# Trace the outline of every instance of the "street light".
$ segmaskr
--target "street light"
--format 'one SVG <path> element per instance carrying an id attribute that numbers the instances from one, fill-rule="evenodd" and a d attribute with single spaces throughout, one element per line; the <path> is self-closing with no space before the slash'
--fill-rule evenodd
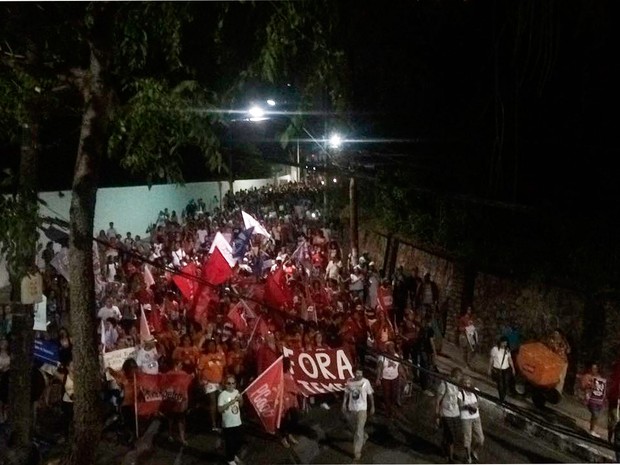
<path id="1" fill-rule="evenodd" d="M 337 133 L 332 133 L 334 134 L 331 134 L 328 140 L 329 147 L 333 149 L 338 149 L 341 147 L 343 140 L 341 136 Z"/>
<path id="2" fill-rule="evenodd" d="M 265 111 L 259 106 L 258 105 L 254 105 L 248 110 L 248 114 L 250 115 L 249 121 L 253 122 L 262 121 L 266 119 L 265 115 Z"/>

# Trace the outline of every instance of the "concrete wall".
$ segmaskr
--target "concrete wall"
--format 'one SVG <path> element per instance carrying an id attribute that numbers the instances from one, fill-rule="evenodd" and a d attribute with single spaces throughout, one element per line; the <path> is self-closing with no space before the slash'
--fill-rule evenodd
<path id="1" fill-rule="evenodd" d="M 102 229 L 107 230 L 110 222 L 114 222 L 115 229 L 124 237 L 127 231 L 144 237 L 147 227 L 157 219 L 159 211 L 167 207 L 171 213 L 174 209 L 179 216 L 190 200 L 201 198 L 209 205 L 209 201 L 216 195 L 219 199 L 229 191 L 228 181 L 216 182 L 188 183 L 183 186 L 175 185 L 156 185 L 149 188 L 145 186 L 102 188 L 98 190 L 96 203 L 93 234 L 96 235 Z M 38 197 L 48 205 L 40 205 L 40 215 L 55 217 L 68 222 L 71 198 L 71 191 L 40 192 Z M 270 184 L 284 183 L 291 181 L 291 175 L 275 178 L 234 181 L 233 192 L 260 187 Z M 0 290 L 8 285 L 8 276 L 3 258 L 0 256 Z M 42 234 L 39 241 L 43 245 L 47 242 L 47 238 Z M 61 246 L 57 245 L 55 249 L 59 250 Z"/>
<path id="2" fill-rule="evenodd" d="M 186 206 L 190 199 L 202 198 L 208 205 L 210 200 L 216 195 L 219 199 L 227 193 L 229 189 L 228 181 L 216 182 L 189 183 L 182 186 L 178 185 L 155 185 L 150 188 L 143 186 L 108 188 L 98 189 L 94 222 L 94 233 L 97 234 L 102 229 L 107 230 L 110 221 L 114 222 L 115 229 L 124 236 L 126 232 L 130 232 L 134 235 L 144 235 L 147 227 L 157 219 L 159 211 L 168 208 L 170 212 L 176 211 L 179 216 L 181 212 Z M 38 196 L 47 203 L 47 207 L 41 205 L 40 212 L 43 215 L 55 216 L 68 221 L 71 196 L 71 191 L 63 191 L 61 196 L 59 192 L 42 192 Z M 257 188 L 274 183 L 274 179 L 236 180 L 233 185 L 233 192 L 248 189 Z M 277 182 L 286 182 L 290 181 L 290 175 L 277 178 Z"/>

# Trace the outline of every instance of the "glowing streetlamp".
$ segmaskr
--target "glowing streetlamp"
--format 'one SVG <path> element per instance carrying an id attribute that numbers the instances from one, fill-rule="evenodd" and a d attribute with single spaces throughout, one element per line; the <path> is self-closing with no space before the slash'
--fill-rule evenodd
<path id="1" fill-rule="evenodd" d="M 255 122 L 258 121 L 262 121 L 266 119 L 265 117 L 265 113 L 264 109 L 257 105 L 253 105 L 248 111 L 249 116 L 249 121 Z"/>
<path id="2" fill-rule="evenodd" d="M 337 133 L 332 133 L 334 134 L 331 134 L 328 140 L 328 144 L 330 148 L 335 149 L 339 149 L 342 145 L 343 140 L 341 136 Z"/>

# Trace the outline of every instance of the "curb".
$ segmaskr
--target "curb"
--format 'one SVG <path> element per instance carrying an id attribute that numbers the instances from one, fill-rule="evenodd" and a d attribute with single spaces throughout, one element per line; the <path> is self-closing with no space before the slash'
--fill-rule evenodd
<path id="1" fill-rule="evenodd" d="M 541 439 L 556 447 L 563 452 L 576 457 L 586 463 L 613 463 L 615 458 L 611 450 L 605 451 L 581 441 L 578 439 L 552 430 L 542 425 L 508 409 L 505 409 L 486 399 L 479 397 L 480 404 L 484 406 L 486 417 L 492 421 L 503 422 L 518 430 L 525 432 L 527 435 Z"/>

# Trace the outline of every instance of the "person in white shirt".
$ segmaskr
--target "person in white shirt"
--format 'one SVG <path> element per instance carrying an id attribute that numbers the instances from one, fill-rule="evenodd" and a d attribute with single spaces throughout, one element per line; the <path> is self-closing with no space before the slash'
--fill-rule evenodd
<path id="1" fill-rule="evenodd" d="M 489 362 L 488 373 L 496 383 L 500 401 L 504 401 L 510 385 L 510 374 L 515 377 L 515 370 L 510 350 L 508 346 L 508 339 L 505 337 L 501 337 L 495 346 L 491 349 Z"/>
<path id="2" fill-rule="evenodd" d="M 175 249 L 172 253 L 172 263 L 175 268 L 180 268 L 187 264 L 186 259 L 186 255 L 185 251 L 181 246 L 180 242 L 176 241 L 175 244 Z"/>
<path id="3" fill-rule="evenodd" d="M 159 361 L 160 356 L 157 351 L 156 346 L 156 339 L 152 336 L 150 336 L 143 341 L 143 345 L 138 350 L 136 354 L 136 362 L 141 372 L 148 374 L 159 374 Z"/>
<path id="4" fill-rule="evenodd" d="M 241 446 L 242 441 L 241 428 L 242 423 L 240 410 L 243 405 L 243 397 L 236 388 L 236 382 L 234 376 L 228 376 L 225 381 L 225 389 L 219 394 L 217 402 L 218 410 L 222 417 L 223 436 L 225 447 L 226 458 L 228 465 L 238 465 L 241 461 L 237 456 Z"/>
<path id="5" fill-rule="evenodd" d="M 375 267 L 375 263 L 371 261 L 369 264 L 367 277 L 368 285 L 368 293 L 366 303 L 366 305 L 370 307 L 375 308 L 377 304 L 378 293 L 378 289 L 380 284 L 381 279 Z"/>
<path id="6" fill-rule="evenodd" d="M 458 402 L 459 406 L 462 431 L 462 441 L 466 454 L 466 463 L 472 463 L 472 458 L 475 462 L 479 462 L 479 452 L 484 442 L 484 436 L 481 421 L 478 403 L 478 398 L 473 389 L 471 376 L 464 376 L 462 382 L 464 389 L 460 389 L 458 396 Z"/>
<path id="7" fill-rule="evenodd" d="M 364 430 L 368 414 L 373 416 L 375 412 L 374 393 L 370 381 L 363 377 L 363 372 L 361 368 L 357 368 L 354 373 L 354 378 L 348 380 L 345 388 L 342 407 L 343 414 L 348 412 L 349 418 L 349 423 L 354 432 L 353 446 L 355 459 L 359 460 L 361 457 L 362 448 L 368 437 Z M 370 403 L 370 409 L 367 408 Z"/>
<path id="8" fill-rule="evenodd" d="M 115 304 L 114 306 L 112 297 L 106 297 L 105 301 L 105 305 L 99 310 L 97 314 L 97 318 L 105 321 L 109 319 L 109 318 L 113 318 L 119 321 L 122 319 L 122 315 L 118 307 Z"/>
<path id="9" fill-rule="evenodd" d="M 117 320 L 113 318 L 109 318 L 105 320 L 104 327 L 104 336 L 103 340 L 105 341 L 105 350 L 110 351 L 114 350 L 114 349 L 119 337 L 118 332 L 116 328 Z"/>
<path id="10" fill-rule="evenodd" d="M 387 415 L 389 419 L 393 418 L 393 413 L 394 405 L 399 402 L 400 379 L 399 378 L 401 374 L 404 375 L 403 366 L 393 358 L 399 358 L 393 341 L 388 341 L 385 345 L 385 352 L 391 356 L 390 358 L 380 355 L 377 362 L 377 370 L 376 385 L 382 387 L 383 398 Z"/>
<path id="11" fill-rule="evenodd" d="M 460 426 L 460 411 L 458 401 L 458 397 L 459 389 L 457 385 L 460 381 L 462 376 L 462 370 L 459 368 L 454 368 L 451 372 L 449 381 L 442 381 L 438 386 L 436 399 L 436 417 L 437 425 L 442 427 L 443 436 L 442 441 L 442 447 L 447 459 L 450 463 L 454 463 L 454 446 Z"/>
<path id="12" fill-rule="evenodd" d="M 363 298 L 364 284 L 364 277 L 360 266 L 356 265 L 353 270 L 353 273 L 350 274 L 349 283 L 349 290 L 351 295 L 353 299 L 358 298 Z"/>
<path id="13" fill-rule="evenodd" d="M 340 283 L 340 275 L 342 267 L 342 262 L 335 258 L 330 259 L 325 272 L 325 280 L 333 279 Z"/>
<path id="14" fill-rule="evenodd" d="M 114 223 L 112 222 L 109 223 L 109 228 L 106 233 L 108 239 L 115 238 L 116 238 L 117 234 L 118 234 L 114 227 Z"/>

